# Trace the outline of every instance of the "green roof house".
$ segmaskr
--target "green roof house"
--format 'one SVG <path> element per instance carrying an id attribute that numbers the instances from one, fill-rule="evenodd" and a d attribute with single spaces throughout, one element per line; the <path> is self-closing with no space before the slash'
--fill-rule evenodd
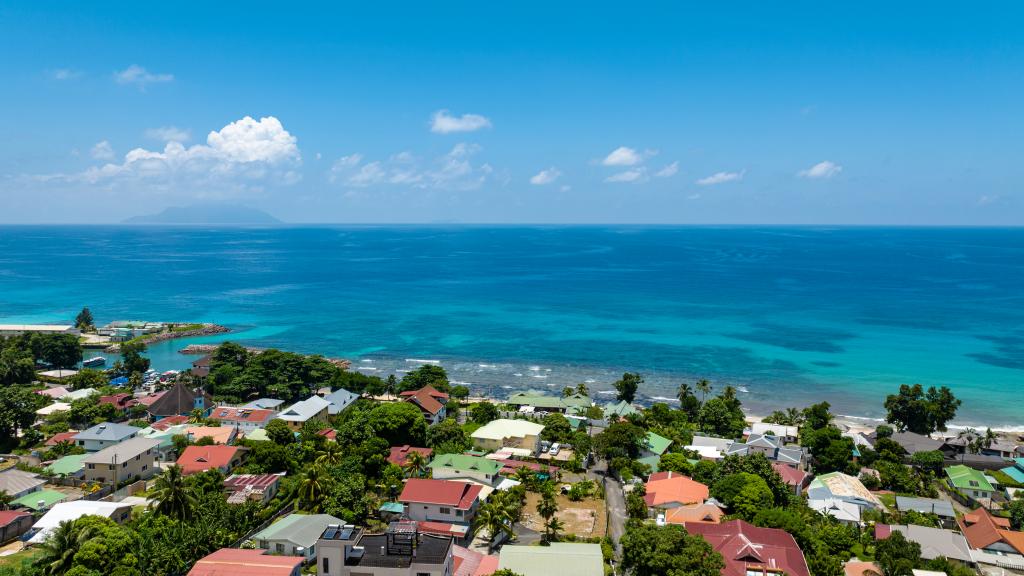
<path id="1" fill-rule="evenodd" d="M 88 454 L 77 454 L 65 456 L 53 462 L 44 469 L 46 473 L 53 476 L 74 477 L 83 477 L 85 465 L 82 461 L 90 455 Z"/>
<path id="2" fill-rule="evenodd" d="M 561 576 L 601 576 L 605 574 L 602 552 L 599 544 L 583 543 L 556 543 L 546 546 L 507 545 L 500 550 L 498 569 L 508 569 L 523 576 L 549 576 L 553 574 Z"/>
<path id="3" fill-rule="evenodd" d="M 965 495 L 973 499 L 982 498 L 991 498 L 995 490 L 983 473 L 979 471 L 964 465 L 957 465 L 945 468 L 945 471 L 949 484 Z"/>
<path id="4" fill-rule="evenodd" d="M 610 403 L 603 408 L 605 420 L 610 422 L 619 419 L 624 419 L 631 415 L 635 415 L 641 412 L 631 404 L 624 400 L 617 403 Z"/>
<path id="5" fill-rule="evenodd" d="M 302 556 L 306 562 L 316 559 L 316 544 L 319 538 L 330 524 L 344 524 L 343 520 L 327 514 L 315 514 L 309 515 L 292 513 L 275 522 L 263 530 L 252 536 L 258 547 L 267 550 L 272 554 L 296 556 Z"/>
<path id="6" fill-rule="evenodd" d="M 517 406 L 530 406 L 537 410 L 565 413 L 577 413 L 593 404 L 589 396 L 576 394 L 568 397 L 553 396 L 539 391 L 531 390 L 523 392 L 518 392 L 511 395 L 506 403 Z"/>
<path id="7" fill-rule="evenodd" d="M 500 480 L 498 474 L 502 467 L 500 463 L 486 458 L 464 454 L 443 454 L 435 456 L 429 465 L 432 471 L 432 478 L 440 480 L 469 480 L 493 486 Z"/>
<path id="8" fill-rule="evenodd" d="M 648 432 L 645 445 L 642 449 L 640 454 L 641 458 L 652 456 L 659 456 L 665 453 L 673 442 L 669 439 L 665 438 L 652 432 Z"/>
<path id="9" fill-rule="evenodd" d="M 11 502 L 12 508 L 17 507 L 23 507 L 35 511 L 47 510 L 56 504 L 64 501 L 68 498 L 68 494 L 53 490 L 41 490 L 25 495 L 18 499 Z"/>

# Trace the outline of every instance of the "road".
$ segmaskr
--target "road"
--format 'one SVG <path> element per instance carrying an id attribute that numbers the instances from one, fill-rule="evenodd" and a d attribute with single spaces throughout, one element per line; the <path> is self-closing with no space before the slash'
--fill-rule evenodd
<path id="1" fill-rule="evenodd" d="M 607 473 L 606 463 L 599 460 L 587 474 L 597 481 L 603 481 L 606 505 L 608 513 L 608 534 L 615 544 L 616 557 L 621 559 L 621 549 L 620 540 L 624 534 L 627 517 L 625 498 L 621 484 Z"/>

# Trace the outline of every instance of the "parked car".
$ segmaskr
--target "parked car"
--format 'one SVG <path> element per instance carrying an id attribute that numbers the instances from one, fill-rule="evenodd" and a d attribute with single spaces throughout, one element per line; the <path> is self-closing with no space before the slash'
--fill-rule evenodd
<path id="1" fill-rule="evenodd" d="M 543 453 L 547 453 L 551 447 L 551 443 L 548 441 L 541 441 L 540 446 L 542 454 Z"/>
<path id="2" fill-rule="evenodd" d="M 559 443 L 556 442 L 551 445 L 549 453 L 553 456 L 555 456 L 558 454 L 561 447 Z"/>

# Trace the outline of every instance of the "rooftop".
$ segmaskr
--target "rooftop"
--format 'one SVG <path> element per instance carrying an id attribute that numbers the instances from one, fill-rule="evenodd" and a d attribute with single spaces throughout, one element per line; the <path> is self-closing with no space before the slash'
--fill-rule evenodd
<path id="1" fill-rule="evenodd" d="M 38 477 L 37 474 L 12 468 L 0 473 L 0 491 L 13 495 L 34 489 L 45 484 L 45 480 Z"/>
<path id="2" fill-rule="evenodd" d="M 273 418 L 275 411 L 268 409 L 256 409 L 222 406 L 213 410 L 210 416 L 211 419 L 263 424 Z"/>
<path id="3" fill-rule="evenodd" d="M 803 554 L 792 535 L 780 529 L 756 527 L 741 520 L 734 520 L 720 524 L 692 523 L 685 525 L 688 532 L 702 536 L 715 550 L 722 554 L 726 565 L 722 572 L 722 576 L 746 576 L 748 568 L 759 571 L 766 568 L 775 571 L 780 571 L 789 576 L 810 576 L 808 567 Z"/>
<path id="4" fill-rule="evenodd" d="M 160 440 L 141 437 L 136 437 L 105 448 L 90 455 L 82 461 L 86 464 L 98 464 L 121 463 L 156 447 L 160 444 Z"/>
<path id="5" fill-rule="evenodd" d="M 465 510 L 470 508 L 481 492 L 482 486 L 475 484 L 457 481 L 411 478 L 406 483 L 399 499 L 402 502 L 410 502 L 450 506 Z"/>
<path id="6" fill-rule="evenodd" d="M 347 557 L 344 565 L 349 566 L 391 568 L 408 568 L 415 559 L 415 564 L 439 565 L 444 564 L 451 557 L 453 545 L 453 537 L 420 533 L 416 531 L 414 522 L 410 532 L 396 533 L 390 528 L 387 534 L 362 534 L 356 544 L 362 548 L 362 555 Z M 415 546 L 411 543 L 415 539 Z"/>
<path id="7" fill-rule="evenodd" d="M 669 471 L 652 474 L 645 485 L 646 493 L 644 499 L 648 507 L 656 507 L 674 503 L 679 504 L 697 504 L 702 503 L 709 497 L 709 490 L 707 486 L 678 473 Z"/>
<path id="8" fill-rule="evenodd" d="M 300 422 L 304 422 L 315 416 L 329 406 L 329 402 L 318 396 L 313 396 L 307 399 L 297 402 L 279 414 L 277 418 L 287 421 Z"/>
<path id="9" fill-rule="evenodd" d="M 462 472 L 479 472 L 490 475 L 494 475 L 498 473 L 502 467 L 501 463 L 485 458 L 461 454 L 444 454 L 436 456 L 429 465 L 430 469 L 444 468 Z"/>
<path id="10" fill-rule="evenodd" d="M 952 518 L 956 516 L 952 503 L 946 500 L 938 499 L 906 497 L 907 496 L 896 496 L 896 506 L 898 510 L 903 511 L 914 510 L 921 513 L 931 513 L 941 517 Z"/>
<path id="11" fill-rule="evenodd" d="M 648 432 L 646 439 L 646 448 L 655 454 L 660 455 L 667 451 L 673 441 L 652 432 Z"/>
<path id="12" fill-rule="evenodd" d="M 832 497 L 844 499 L 850 498 L 868 502 L 878 507 L 882 506 L 881 501 L 862 484 L 858 478 L 839 472 L 834 472 L 818 476 L 809 484 L 809 491 L 826 491 Z"/>
<path id="13" fill-rule="evenodd" d="M 281 540 L 289 542 L 297 546 L 308 548 L 315 545 L 317 541 L 330 525 L 344 524 L 342 520 L 333 516 L 325 514 L 317 514 L 309 515 L 292 513 L 286 516 L 251 537 L 252 540 Z"/>
<path id="14" fill-rule="evenodd" d="M 241 448 L 233 446 L 216 445 L 210 446 L 192 446 L 186 447 L 177 461 L 178 465 L 182 467 L 184 473 L 188 474 L 200 472 L 214 468 L 227 467 Z"/>
<path id="15" fill-rule="evenodd" d="M 301 567 L 303 558 L 294 556 L 275 556 L 264 554 L 263 550 L 232 549 L 225 548 L 216 551 L 197 561 L 193 568 L 188 572 L 188 576 L 290 576 Z"/>
<path id="16" fill-rule="evenodd" d="M 49 464 L 45 469 L 48 474 L 57 475 L 73 475 L 84 468 L 84 464 L 83 460 L 89 456 L 89 454 L 76 454 L 62 457 Z"/>
<path id="17" fill-rule="evenodd" d="M 428 459 L 432 456 L 433 452 L 432 448 L 414 447 L 407 445 L 395 446 L 390 448 L 390 453 L 388 457 L 389 462 L 400 466 L 404 465 L 407 458 L 410 453 L 415 452 L 420 453 L 424 458 Z"/>
<path id="18" fill-rule="evenodd" d="M 444 402 L 448 400 L 448 395 L 438 391 L 429 384 L 418 390 L 401 392 L 401 396 L 406 400 L 415 403 L 423 410 L 433 415 L 438 414 L 444 407 Z"/>
<path id="19" fill-rule="evenodd" d="M 553 574 L 560 576 L 603 576 L 604 570 L 603 555 L 599 544 L 573 543 L 560 543 L 556 542 L 546 546 L 505 545 L 500 552 L 498 566 L 502 569 L 508 569 L 523 576 L 549 576 Z"/>
<path id="20" fill-rule="evenodd" d="M 472 438 L 496 440 L 502 440 L 513 437 L 539 436 L 545 426 L 525 420 L 496 419 L 478 429 L 471 434 Z"/>
<path id="21" fill-rule="evenodd" d="M 920 545 L 922 558 L 928 560 L 943 557 L 968 563 L 973 563 L 968 542 L 962 534 L 948 530 L 915 525 L 886 525 L 878 524 L 875 531 L 876 539 L 883 539 L 896 530 L 901 532 L 907 539 Z"/>
<path id="22" fill-rule="evenodd" d="M 324 396 L 324 399 L 329 402 L 328 412 L 332 415 L 338 414 L 357 400 L 359 395 L 341 388 Z"/>
<path id="23" fill-rule="evenodd" d="M 964 465 L 956 465 L 945 468 L 945 472 L 951 483 L 957 488 L 961 490 L 994 491 L 993 487 L 982 472 Z"/>
<path id="24" fill-rule="evenodd" d="M 55 504 L 63 501 L 68 498 L 68 494 L 54 490 L 40 490 L 25 495 L 13 501 L 12 505 L 28 508 L 32 510 L 40 510 L 51 507 Z"/>
<path id="25" fill-rule="evenodd" d="M 134 426 L 116 423 L 104 422 L 80 432 L 74 436 L 74 440 L 99 441 L 111 441 L 118 442 L 136 435 L 139 433 L 140 429 Z"/>

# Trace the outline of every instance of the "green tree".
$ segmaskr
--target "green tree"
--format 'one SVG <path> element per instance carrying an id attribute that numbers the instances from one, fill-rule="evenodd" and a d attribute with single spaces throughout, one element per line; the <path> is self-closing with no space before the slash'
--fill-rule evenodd
<path id="1" fill-rule="evenodd" d="M 901 430 L 927 435 L 937 431 L 945 431 L 947 423 L 954 418 L 961 401 L 954 396 L 948 387 L 929 387 L 926 392 L 920 384 L 913 385 L 901 385 L 897 394 L 887 396 L 885 403 L 887 414 L 887 421 Z"/>
<path id="2" fill-rule="evenodd" d="M 39 338 L 39 358 L 49 365 L 58 368 L 71 368 L 82 360 L 82 347 L 78 337 L 72 334 L 36 334 L 33 338 Z"/>
<path id="3" fill-rule="evenodd" d="M 696 421 L 699 416 L 699 411 L 701 403 L 697 398 L 692 387 L 687 383 L 681 383 L 677 391 L 677 398 L 680 403 L 680 408 L 687 416 L 690 421 Z"/>
<path id="4" fill-rule="evenodd" d="M 627 517 L 635 519 L 646 519 L 648 514 L 648 508 L 645 499 L 646 492 L 643 484 L 635 484 L 633 489 L 626 495 L 626 505 Z"/>
<path id="5" fill-rule="evenodd" d="M 486 424 L 498 418 L 499 414 L 498 408 L 492 402 L 481 402 L 476 404 L 470 409 L 471 419 L 478 424 Z"/>
<path id="6" fill-rule="evenodd" d="M 423 454 L 417 451 L 410 451 L 406 458 L 403 468 L 407 477 L 421 477 L 425 476 L 428 470 L 427 465 L 428 464 L 427 459 Z"/>
<path id="7" fill-rule="evenodd" d="M 109 380 L 105 374 L 101 371 L 89 368 L 85 368 L 80 370 L 74 375 L 65 380 L 71 388 L 75 390 L 90 388 L 98 389 L 109 384 Z"/>
<path id="8" fill-rule="evenodd" d="M 756 480 L 747 483 L 733 499 L 733 508 L 736 514 L 747 520 L 752 520 L 760 510 L 772 506 L 774 499 L 772 492 L 765 481 L 759 477 L 755 476 Z"/>
<path id="9" fill-rule="evenodd" d="M 295 437 L 294 433 L 284 420 L 276 419 L 272 419 L 265 427 L 265 431 L 269 439 L 273 442 L 279 445 L 287 445 L 295 442 Z"/>
<path id="10" fill-rule="evenodd" d="M 464 429 L 460 426 L 454 418 L 449 418 L 436 425 L 429 428 L 426 433 L 427 446 L 433 449 L 436 454 L 460 453 L 470 448 L 471 444 L 470 440 Z"/>
<path id="11" fill-rule="evenodd" d="M 429 385 L 442 392 L 449 392 L 449 381 L 445 369 L 439 365 L 429 364 L 424 364 L 418 368 L 407 373 L 403 376 L 399 385 L 399 392 L 419 389 L 425 386 Z"/>
<path id="12" fill-rule="evenodd" d="M 483 504 L 478 510 L 473 523 L 479 528 L 486 530 L 488 537 L 488 551 L 491 551 L 497 539 L 503 532 L 509 535 L 512 535 L 511 526 L 511 520 L 509 512 L 507 508 L 501 505 L 500 501 L 494 501 Z"/>
<path id="13" fill-rule="evenodd" d="M 701 404 L 704 404 L 708 395 L 712 392 L 712 386 L 710 382 L 706 379 L 699 379 L 696 384 L 696 388 L 701 394 Z"/>
<path id="14" fill-rule="evenodd" d="M 559 413 L 551 413 L 544 417 L 543 422 L 544 428 L 541 432 L 541 438 L 545 440 L 556 442 L 564 442 L 571 438 L 572 434 L 572 428 L 567 418 L 563 415 Z"/>
<path id="15" fill-rule="evenodd" d="M 682 526 L 672 525 L 660 527 L 648 523 L 630 522 L 621 540 L 623 555 L 622 565 L 635 576 L 719 576 L 725 565 L 723 558 L 700 536 L 689 535 Z"/>
<path id="16" fill-rule="evenodd" d="M 663 472 L 668 471 L 674 472 L 690 476 L 693 472 L 693 466 L 688 460 L 687 455 L 680 453 L 673 453 L 669 452 L 661 455 L 659 461 L 658 470 Z"/>
<path id="17" fill-rule="evenodd" d="M 330 477 L 326 472 L 324 468 L 318 465 L 314 465 L 306 469 L 300 479 L 296 496 L 297 507 L 301 510 L 317 513 L 321 510 L 325 502 L 325 496 L 330 487 Z"/>
<path id="18" fill-rule="evenodd" d="M 638 373 L 630 373 L 628 372 L 623 374 L 622 378 L 615 382 L 614 386 L 617 391 L 617 400 L 631 403 L 635 400 L 636 393 L 639 387 L 644 381 L 642 376 Z"/>
<path id="19" fill-rule="evenodd" d="M 551 521 L 555 516 L 558 510 L 557 503 L 554 496 L 554 486 L 550 483 L 545 483 L 541 490 L 541 498 L 536 507 L 538 514 L 544 519 L 545 529 L 545 533 L 543 537 L 544 542 L 551 542 L 551 535 L 547 528 Z"/>
<path id="20" fill-rule="evenodd" d="M 34 361 L 31 351 L 16 345 L 12 338 L 12 343 L 8 344 L 0 338 L 0 385 L 6 386 L 31 383 L 35 376 Z"/>
<path id="21" fill-rule="evenodd" d="M 390 446 L 405 445 L 422 446 L 426 439 L 427 427 L 426 422 L 419 408 L 409 402 L 382 403 L 370 410 L 367 419 L 367 424 L 376 436 L 385 440 Z"/>
<path id="22" fill-rule="evenodd" d="M 327 442 L 317 454 L 314 464 L 326 467 L 336 466 L 341 463 L 343 452 L 341 446 L 334 442 Z"/>
<path id="23" fill-rule="evenodd" d="M 139 341 L 129 341 L 124 343 L 120 347 L 120 352 L 124 369 L 127 374 L 140 373 L 146 372 L 150 366 L 150 360 L 142 355 L 147 349 L 146 344 Z"/>
<path id="24" fill-rule="evenodd" d="M 878 542 L 875 555 L 877 563 L 882 570 L 884 576 L 912 576 L 912 570 L 921 563 L 921 548 L 917 542 L 908 541 L 901 532 L 893 531 L 887 538 Z"/>
<path id="25" fill-rule="evenodd" d="M 156 478 L 154 485 L 149 497 L 151 501 L 150 506 L 156 513 L 164 514 L 177 519 L 182 520 L 190 517 L 196 505 L 196 498 L 190 486 L 188 486 L 180 466 L 173 465 Z"/>
<path id="26" fill-rule="evenodd" d="M 62 576 L 70 570 L 74 563 L 74 558 L 82 544 L 92 536 L 90 531 L 82 529 L 80 525 L 74 520 L 60 522 L 43 543 L 38 546 L 42 554 L 35 564 L 41 567 L 43 576 Z"/>
<path id="27" fill-rule="evenodd" d="M 593 443 L 595 451 L 603 458 L 610 461 L 615 458 L 627 458 L 634 459 L 638 457 L 646 441 L 646 430 L 627 421 L 612 423 L 603 431 L 595 436 Z"/>
<path id="28" fill-rule="evenodd" d="M 745 426 L 744 416 L 741 410 L 731 408 L 728 402 L 719 396 L 705 402 L 701 408 L 699 414 L 700 430 L 720 436 L 733 438 L 741 435 Z"/>
<path id="29" fill-rule="evenodd" d="M 1024 530 L 1024 498 L 1018 497 L 1007 504 L 1006 509 L 1010 516 L 1011 525 L 1014 530 Z"/>
<path id="30" fill-rule="evenodd" d="M 827 427 L 831 424 L 833 417 L 830 411 L 830 404 L 826 401 L 809 406 L 803 410 L 803 425 L 805 429 L 815 431 Z"/>
<path id="31" fill-rule="evenodd" d="M 78 314 L 75 319 L 75 327 L 83 331 L 94 329 L 94 320 L 91 312 L 88 307 L 84 307 Z"/>
<path id="32" fill-rule="evenodd" d="M 940 451 L 915 452 L 911 457 L 911 464 L 920 470 L 936 475 L 941 473 L 945 459 L 944 454 Z"/>
<path id="33" fill-rule="evenodd" d="M 33 392 L 30 388 L 21 386 L 5 386 L 0 388 L 0 446 L 8 446 L 17 441 L 17 432 L 30 427 L 36 419 L 35 411 L 43 406 L 46 401 L 44 397 Z"/>

